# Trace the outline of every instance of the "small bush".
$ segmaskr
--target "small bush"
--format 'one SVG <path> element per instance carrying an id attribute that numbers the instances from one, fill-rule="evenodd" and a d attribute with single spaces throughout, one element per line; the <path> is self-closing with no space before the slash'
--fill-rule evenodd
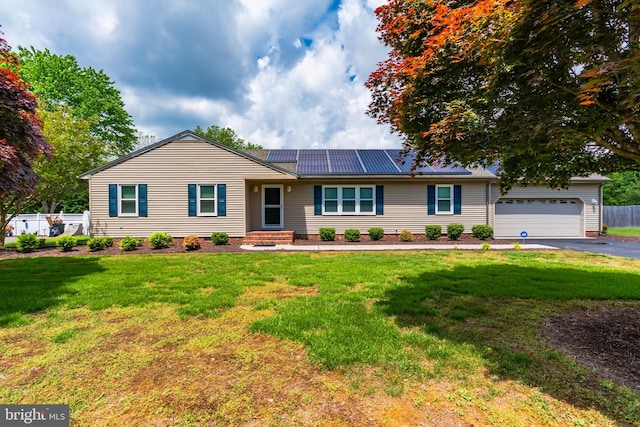
<path id="1" fill-rule="evenodd" d="M 521 244 L 518 242 L 514 242 L 512 246 L 514 250 L 521 250 Z"/>
<path id="2" fill-rule="evenodd" d="M 182 244 L 183 248 L 189 251 L 195 250 L 199 250 L 201 247 L 200 240 L 199 242 L 198 236 L 194 235 L 189 235 L 184 238 Z"/>
<path id="3" fill-rule="evenodd" d="M 28 253 L 36 250 L 39 246 L 39 242 L 36 236 L 32 234 L 22 234 L 17 237 L 16 246 L 18 252 Z"/>
<path id="4" fill-rule="evenodd" d="M 602 228 L 602 232 L 603 234 L 607 234 L 608 232 L 608 226 L 605 224 L 603 224 Z"/>
<path id="5" fill-rule="evenodd" d="M 483 240 L 485 240 L 491 237 L 493 233 L 493 227 L 492 227 L 488 225 L 476 225 L 472 227 L 472 233 L 474 237 Z"/>
<path id="6" fill-rule="evenodd" d="M 216 232 L 212 233 L 211 238 L 212 242 L 216 245 L 224 245 L 228 244 L 229 241 L 229 237 L 227 233 L 223 232 Z"/>
<path id="7" fill-rule="evenodd" d="M 405 230 L 402 230 L 399 236 L 399 239 L 404 242 L 412 242 L 414 239 L 413 233 L 409 230 Z"/>
<path id="8" fill-rule="evenodd" d="M 69 235 L 61 235 L 56 241 L 56 246 L 62 250 L 60 251 L 66 252 L 71 251 L 76 244 L 76 239 L 73 237 Z"/>
<path id="9" fill-rule="evenodd" d="M 439 225 L 427 225 L 425 228 L 425 233 L 428 239 L 431 240 L 435 240 L 439 238 L 442 234 L 442 227 Z"/>
<path id="10" fill-rule="evenodd" d="M 147 239 L 148 244 L 155 249 L 160 249 L 169 247 L 173 241 L 173 237 L 163 232 L 153 232 Z"/>
<path id="11" fill-rule="evenodd" d="M 490 244 L 487 242 L 483 242 L 481 246 L 481 249 L 484 251 L 488 251 L 492 249 Z"/>
<path id="12" fill-rule="evenodd" d="M 112 237 L 105 236 L 103 237 L 97 237 L 89 239 L 86 244 L 89 250 L 89 251 L 93 251 L 102 250 L 108 247 L 112 247 L 114 242 Z"/>
<path id="13" fill-rule="evenodd" d="M 335 228 L 320 228 L 319 230 L 319 234 L 322 241 L 334 241 L 336 236 L 336 233 Z"/>
<path id="14" fill-rule="evenodd" d="M 458 240 L 462 234 L 464 230 L 464 225 L 459 223 L 452 223 L 447 226 L 447 235 L 450 240 Z"/>
<path id="15" fill-rule="evenodd" d="M 344 233 L 344 236 L 346 240 L 351 242 L 355 242 L 359 241 L 360 237 L 360 231 L 357 229 L 346 229 Z"/>
<path id="16" fill-rule="evenodd" d="M 121 240 L 119 244 L 119 248 L 123 251 L 131 251 L 135 250 L 142 245 L 142 240 L 131 236 L 126 236 Z"/>
<path id="17" fill-rule="evenodd" d="M 376 228 L 378 227 L 374 228 L 370 228 L 368 231 L 368 234 L 371 240 L 379 240 L 383 238 L 384 236 L 384 230 L 381 228 Z"/>

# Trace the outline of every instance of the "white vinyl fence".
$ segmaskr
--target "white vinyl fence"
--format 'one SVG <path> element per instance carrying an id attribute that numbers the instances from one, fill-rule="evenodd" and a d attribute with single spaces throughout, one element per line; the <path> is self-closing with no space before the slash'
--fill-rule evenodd
<path id="1" fill-rule="evenodd" d="M 640 205 L 634 205 L 630 206 L 603 206 L 603 223 L 610 227 L 640 227 Z"/>
<path id="2" fill-rule="evenodd" d="M 65 225 L 65 230 L 69 230 L 70 225 L 81 225 L 82 229 L 81 234 L 89 234 L 90 219 L 88 210 L 81 214 L 69 214 L 61 212 L 52 214 L 21 214 L 12 219 L 9 223 L 13 228 L 10 234 L 14 236 L 22 234 L 36 234 L 42 236 L 49 236 L 50 227 L 46 217 L 50 216 L 51 218 L 60 217 Z"/>

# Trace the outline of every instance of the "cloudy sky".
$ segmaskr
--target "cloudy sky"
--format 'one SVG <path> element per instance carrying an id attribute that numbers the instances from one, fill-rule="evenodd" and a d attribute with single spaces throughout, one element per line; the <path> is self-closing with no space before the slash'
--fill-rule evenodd
<path id="1" fill-rule="evenodd" d="M 364 83 L 378 62 L 385 59 L 387 50 L 377 39 L 374 11 L 384 0 L 22 0 L 0 0 L 0 27 L 9 45 L 48 49 L 55 54 L 75 56 L 81 66 L 102 69 L 114 80 L 138 129 L 145 134 L 163 138 L 187 129 L 215 124 L 234 129 L 239 136 L 269 148 L 293 148 L 400 147 L 400 140 L 365 114 L 370 98 Z"/>

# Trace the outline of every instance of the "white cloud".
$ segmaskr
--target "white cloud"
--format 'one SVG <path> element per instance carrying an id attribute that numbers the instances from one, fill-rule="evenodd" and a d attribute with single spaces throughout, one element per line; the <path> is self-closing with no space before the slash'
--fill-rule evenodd
<path id="1" fill-rule="evenodd" d="M 12 46 L 23 45 L 76 56 L 80 65 L 103 69 L 115 82 L 136 125 L 145 133 L 163 137 L 199 125 L 204 127 L 214 124 L 231 127 L 242 137 L 266 147 L 382 147 L 399 146 L 399 141 L 365 114 L 371 98 L 363 83 L 379 61 L 385 58 L 387 50 L 377 41 L 376 21 L 372 11 L 385 0 L 342 0 L 337 11 L 332 0 L 230 0 L 224 3 L 201 0 L 162 2 L 151 0 L 122 1 L 116 0 L 96 0 L 89 2 L 78 0 L 21 0 L 19 7 L 8 0 L 0 0 L 0 16 L 7 17 L 1 24 L 7 40 Z"/>

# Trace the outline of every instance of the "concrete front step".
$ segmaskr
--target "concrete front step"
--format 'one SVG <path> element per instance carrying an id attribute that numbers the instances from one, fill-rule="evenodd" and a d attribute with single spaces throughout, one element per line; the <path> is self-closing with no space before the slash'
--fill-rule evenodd
<path id="1" fill-rule="evenodd" d="M 248 232 L 243 240 L 243 244 L 248 245 L 275 245 L 292 244 L 294 240 L 294 231 L 256 231 Z"/>

